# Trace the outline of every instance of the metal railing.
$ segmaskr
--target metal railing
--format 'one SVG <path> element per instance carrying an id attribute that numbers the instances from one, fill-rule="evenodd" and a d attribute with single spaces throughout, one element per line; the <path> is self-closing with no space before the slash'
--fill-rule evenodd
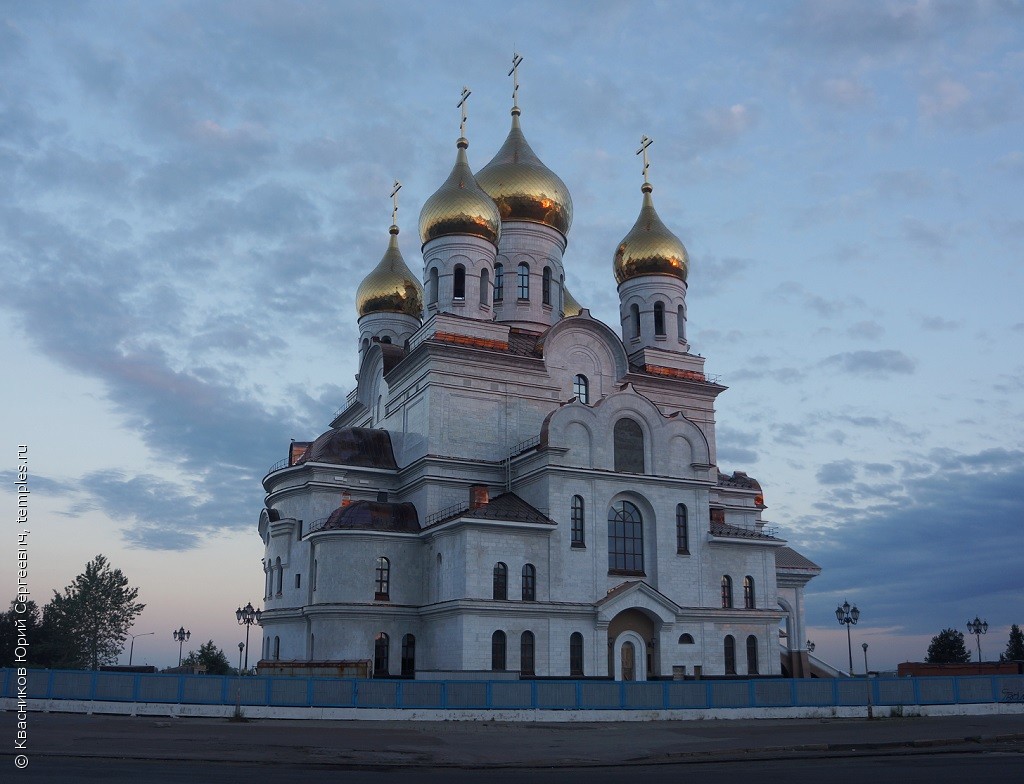
<path id="1" fill-rule="evenodd" d="M 424 527 L 431 525 L 431 524 L 468 510 L 469 506 L 468 502 L 460 502 L 440 510 L 426 517 L 424 521 Z"/>
<path id="2" fill-rule="evenodd" d="M 266 472 L 265 477 L 277 471 L 289 466 L 289 458 L 285 458 L 280 460 L 271 466 Z"/>

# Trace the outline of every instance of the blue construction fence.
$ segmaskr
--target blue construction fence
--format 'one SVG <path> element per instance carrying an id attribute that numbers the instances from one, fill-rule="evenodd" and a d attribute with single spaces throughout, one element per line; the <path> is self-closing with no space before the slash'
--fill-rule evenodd
<path id="1" fill-rule="evenodd" d="M 873 706 L 911 706 L 992 703 L 1024 703 L 1024 676 L 969 676 L 851 679 L 776 679 L 624 682 L 600 680 L 438 681 L 344 679 L 321 677 L 251 677 L 52 670 L 30 670 L 22 677 L 13 668 L 2 671 L 3 696 L 33 699 L 186 704 L 336 708 L 443 709 L 527 709 L 596 710 L 760 708 L 867 706 L 869 689 Z"/>

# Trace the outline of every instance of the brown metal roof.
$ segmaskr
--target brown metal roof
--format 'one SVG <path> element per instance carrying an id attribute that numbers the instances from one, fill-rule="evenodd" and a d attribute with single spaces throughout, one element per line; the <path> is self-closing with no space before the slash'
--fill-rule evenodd
<path id="1" fill-rule="evenodd" d="M 820 572 L 822 568 L 788 546 L 780 547 L 776 552 L 776 564 L 777 568 L 812 570 Z"/>

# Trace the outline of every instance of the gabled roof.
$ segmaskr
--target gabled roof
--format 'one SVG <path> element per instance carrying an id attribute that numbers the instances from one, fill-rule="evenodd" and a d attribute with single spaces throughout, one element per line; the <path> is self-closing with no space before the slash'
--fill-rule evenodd
<path id="1" fill-rule="evenodd" d="M 807 570 L 821 572 L 821 567 L 811 561 L 790 547 L 786 546 L 779 548 L 776 552 L 776 565 L 777 569 L 792 569 Z"/>
<path id="2" fill-rule="evenodd" d="M 482 519 L 545 524 L 554 526 L 558 524 L 512 492 L 505 492 L 490 499 L 488 503 L 474 509 L 464 509 L 460 511 L 455 511 L 441 519 L 433 522 L 428 527 L 432 527 L 456 519 Z"/>

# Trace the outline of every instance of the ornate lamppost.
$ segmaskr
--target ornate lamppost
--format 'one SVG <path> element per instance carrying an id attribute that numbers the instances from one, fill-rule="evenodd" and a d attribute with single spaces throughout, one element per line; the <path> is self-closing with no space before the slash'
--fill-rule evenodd
<path id="1" fill-rule="evenodd" d="M 249 633 L 252 624 L 259 624 L 262 614 L 262 610 L 255 608 L 250 602 L 244 607 L 239 607 L 236 611 L 236 620 L 239 625 L 244 625 L 246 629 L 245 652 L 245 671 L 248 672 L 248 655 Z"/>
<path id="2" fill-rule="evenodd" d="M 239 642 L 238 646 L 239 654 L 239 659 L 238 674 L 241 675 L 242 671 L 242 654 L 245 647 L 245 643 Z"/>
<path id="3" fill-rule="evenodd" d="M 864 642 L 862 645 L 864 655 L 865 673 L 865 679 L 867 690 L 867 717 L 869 720 L 873 719 L 872 697 L 869 672 L 868 667 L 868 661 L 867 657 L 868 643 Z"/>
<path id="4" fill-rule="evenodd" d="M 978 652 L 978 661 L 980 665 L 982 660 L 980 644 L 980 636 L 987 633 L 988 626 L 987 621 L 982 621 L 977 615 L 974 620 L 967 622 L 967 627 L 970 633 L 976 635 L 976 640 Z"/>
<path id="5" fill-rule="evenodd" d="M 135 653 L 135 637 L 147 637 L 152 634 L 156 634 L 156 632 L 142 632 L 142 634 L 129 634 L 128 636 L 132 638 L 132 643 L 128 650 L 128 666 L 132 667 L 132 657 Z"/>
<path id="6" fill-rule="evenodd" d="M 853 674 L 852 647 L 850 632 L 850 626 L 858 622 L 860 611 L 855 605 L 851 607 L 848 601 L 844 601 L 843 605 L 838 606 L 835 612 L 838 622 L 845 625 L 848 634 L 849 671 L 851 678 Z"/>
<path id="7" fill-rule="evenodd" d="M 191 634 L 190 630 L 187 632 L 183 626 L 172 632 L 174 640 L 179 642 L 179 667 L 181 666 L 182 658 L 182 647 L 184 642 L 190 638 Z"/>

